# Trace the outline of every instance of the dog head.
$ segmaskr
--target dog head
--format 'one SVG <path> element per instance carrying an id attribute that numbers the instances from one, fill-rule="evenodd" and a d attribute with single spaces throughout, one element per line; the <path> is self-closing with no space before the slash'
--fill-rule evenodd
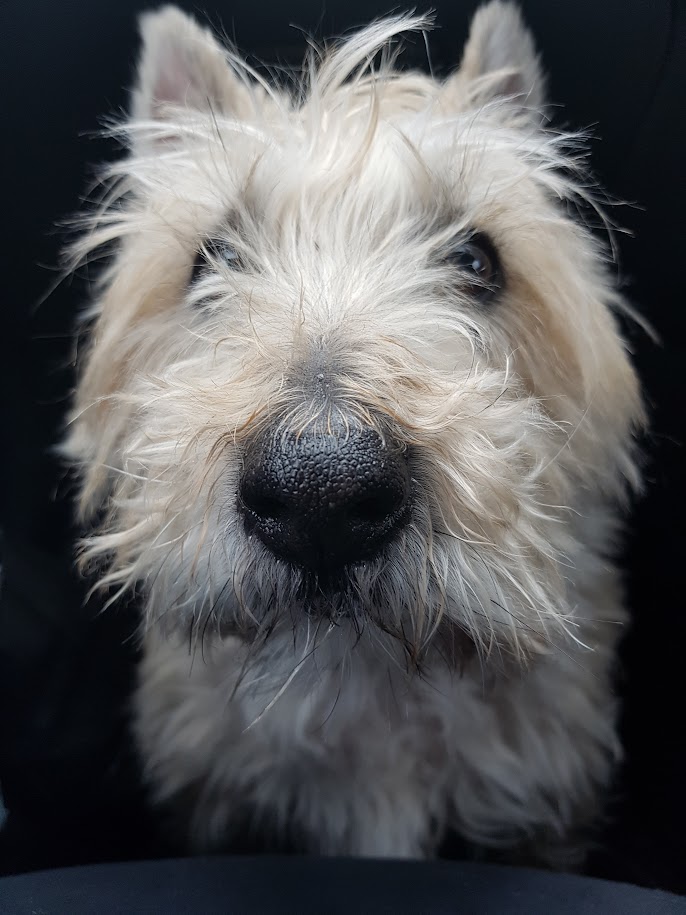
<path id="1" fill-rule="evenodd" d="M 104 510 L 105 521 L 86 543 L 86 557 L 105 560 L 103 584 L 146 591 L 148 623 L 226 628 L 248 639 L 311 625 L 313 618 L 399 642 L 416 662 L 441 635 L 524 658 L 570 630 L 575 618 L 568 581 L 591 513 L 606 511 L 635 477 L 631 433 L 642 420 L 638 386 L 611 313 L 621 303 L 596 242 L 569 214 L 587 187 L 579 175 L 577 141 L 545 127 L 544 82 L 530 35 L 513 6 L 495 1 L 477 12 L 459 69 L 445 81 L 399 70 L 388 48 L 402 33 L 426 27 L 422 18 L 387 19 L 312 57 L 294 85 L 271 85 L 179 11 L 169 8 L 142 17 L 143 49 L 131 119 L 124 125 L 131 153 L 111 170 L 112 185 L 75 254 L 113 243 L 116 248 L 95 301 L 91 342 L 78 388 L 67 451 L 82 467 L 81 506 L 85 516 Z"/>

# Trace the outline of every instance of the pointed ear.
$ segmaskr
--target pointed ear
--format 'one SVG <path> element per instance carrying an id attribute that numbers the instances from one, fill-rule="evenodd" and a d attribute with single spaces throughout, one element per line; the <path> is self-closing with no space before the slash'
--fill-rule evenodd
<path id="1" fill-rule="evenodd" d="M 545 79 L 532 35 L 525 25 L 519 9 L 514 3 L 493 0 L 476 11 L 473 19 L 459 70 L 445 82 L 442 95 L 442 103 L 446 109 L 461 110 L 500 99 L 509 102 L 517 113 L 528 112 L 534 120 L 540 120 L 545 102 Z"/>
<path id="2" fill-rule="evenodd" d="M 133 93 L 132 114 L 134 119 L 145 121 L 155 120 L 163 122 L 178 116 L 178 108 L 199 112 L 212 110 L 239 119 L 255 112 L 255 97 L 247 82 L 242 82 L 229 64 L 227 53 L 210 32 L 177 8 L 168 6 L 140 17 L 142 48 L 138 71 L 137 86 Z"/>

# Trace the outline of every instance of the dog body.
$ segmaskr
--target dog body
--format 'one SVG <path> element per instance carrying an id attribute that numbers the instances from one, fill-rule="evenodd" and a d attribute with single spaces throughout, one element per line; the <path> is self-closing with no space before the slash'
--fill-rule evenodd
<path id="1" fill-rule="evenodd" d="M 115 242 L 117 249 L 90 314 L 95 321 L 65 450 L 82 467 L 82 514 L 105 516 L 85 545 L 85 559 L 98 563 L 103 586 L 142 593 L 145 609 L 135 731 L 156 799 L 174 809 L 193 848 L 219 848 L 243 829 L 296 838 L 310 852 L 380 856 L 431 856 L 449 829 L 477 844 L 556 863 L 574 863 L 619 754 L 610 673 L 625 611 L 611 557 L 626 488 L 638 483 L 631 442 L 643 419 L 638 386 L 610 312 L 622 305 L 594 240 L 567 212 L 584 194 L 572 141 L 544 127 L 542 78 L 531 38 L 513 7 L 496 1 L 477 13 L 459 71 L 444 82 L 396 70 L 388 55 L 374 71 L 369 62 L 398 35 L 425 22 L 400 18 L 377 23 L 321 57 L 290 93 L 266 84 L 186 17 L 171 8 L 143 18 L 144 49 L 128 134 L 132 154 L 112 170 L 115 183 L 75 255 Z"/>

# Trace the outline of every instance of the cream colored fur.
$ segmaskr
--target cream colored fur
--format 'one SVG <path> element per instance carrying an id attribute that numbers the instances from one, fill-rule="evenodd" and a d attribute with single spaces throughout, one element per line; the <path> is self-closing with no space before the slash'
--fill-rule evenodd
<path id="1" fill-rule="evenodd" d="M 380 21 L 313 59 L 291 91 L 266 84 L 185 15 L 170 7 L 142 18 L 143 55 L 131 120 L 123 126 L 131 154 L 111 169 L 111 183 L 73 256 L 77 260 L 110 243 L 115 249 L 90 313 L 94 322 L 65 450 L 81 469 L 83 518 L 100 517 L 83 553 L 115 595 L 134 588 L 143 598 L 143 659 L 136 702 L 136 734 L 155 797 L 176 809 L 193 848 L 219 847 L 248 817 L 256 829 L 298 832 L 311 852 L 390 856 L 431 855 L 449 827 L 481 846 L 533 851 L 538 860 L 571 863 L 579 851 L 578 835 L 598 817 L 618 749 L 611 679 L 615 647 L 626 618 L 611 558 L 624 492 L 638 482 L 631 441 L 643 419 L 638 386 L 611 312 L 623 306 L 597 243 L 569 214 L 580 197 L 589 202 L 576 139 L 544 128 L 543 79 L 530 36 L 513 6 L 495 1 L 477 12 L 460 69 L 445 82 L 397 70 L 389 52 L 372 68 L 376 52 L 426 21 L 408 17 Z M 395 437 L 412 452 L 416 496 L 411 523 L 382 557 L 350 569 L 345 593 L 302 598 L 301 572 L 276 559 L 244 532 L 235 500 L 244 447 L 264 428 L 295 431 L 323 423 L 340 410 Z M 444 256 L 453 241 L 476 230 L 488 233 L 501 257 L 504 283 L 494 302 L 480 306 Z M 234 246 L 243 268 L 234 271 L 207 247 L 210 236 Z M 190 286 L 191 264 L 203 245 L 214 266 Z M 310 395 L 313 372 L 336 393 L 323 401 Z"/>

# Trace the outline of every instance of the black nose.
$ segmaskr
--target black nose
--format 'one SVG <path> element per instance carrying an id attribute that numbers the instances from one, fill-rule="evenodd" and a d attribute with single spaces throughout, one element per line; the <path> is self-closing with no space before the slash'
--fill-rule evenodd
<path id="1" fill-rule="evenodd" d="M 245 515 L 246 529 L 257 536 L 277 556 L 317 572 L 326 573 L 346 564 L 373 558 L 405 523 L 409 513 L 410 479 L 406 455 L 397 444 L 369 429 L 349 426 L 338 431 L 324 433 L 308 432 L 298 435 L 276 435 L 254 445 L 248 453 L 239 487 L 238 503 Z"/>

